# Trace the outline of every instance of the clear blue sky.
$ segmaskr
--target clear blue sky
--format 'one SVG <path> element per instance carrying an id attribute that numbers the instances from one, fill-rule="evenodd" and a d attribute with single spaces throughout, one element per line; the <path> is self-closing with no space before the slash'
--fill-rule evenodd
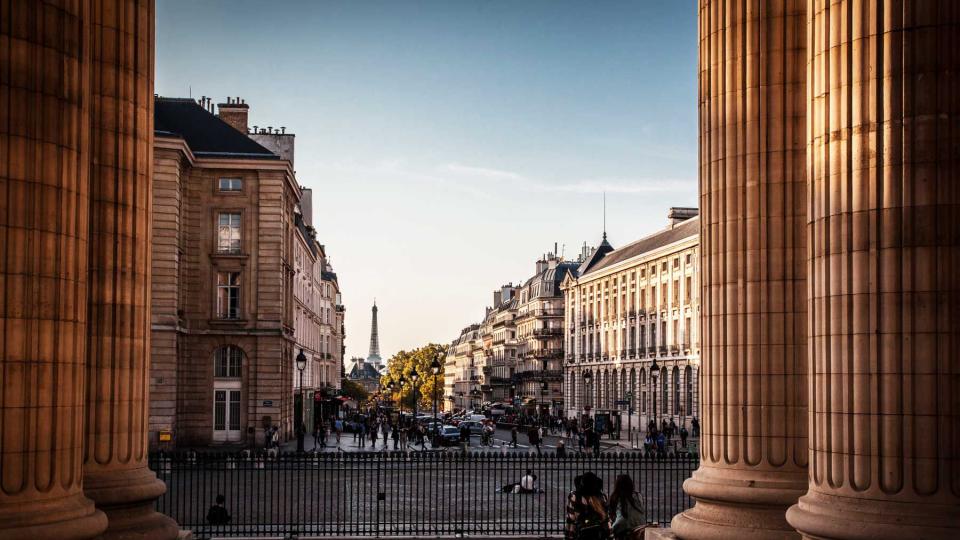
<path id="1" fill-rule="evenodd" d="M 615 248 L 664 226 L 669 206 L 696 206 L 696 17 L 694 0 L 613 1 L 272 2 L 157 1 L 157 94 L 175 96 L 242 96 L 251 107 L 251 125 L 282 127 L 297 134 L 295 166 L 300 183 L 314 189 L 315 225 L 339 275 L 347 312 L 347 356 L 367 356 L 371 304 L 375 296 L 379 307 L 382 355 L 429 342 L 450 342 L 464 325 L 479 320 L 497 285 L 530 277 L 536 259 L 559 242 L 568 257 L 576 256 L 583 241 L 596 245 L 602 233 L 602 191 L 608 194 L 607 230 Z"/>

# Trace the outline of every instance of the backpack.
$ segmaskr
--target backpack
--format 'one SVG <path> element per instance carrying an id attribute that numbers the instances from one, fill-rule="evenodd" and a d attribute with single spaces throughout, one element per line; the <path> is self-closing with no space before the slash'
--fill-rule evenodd
<path id="1" fill-rule="evenodd" d="M 574 524 L 574 540 L 606 540 L 609 536 L 606 519 L 601 515 L 590 505 L 581 500 L 580 505 L 581 509 Z"/>

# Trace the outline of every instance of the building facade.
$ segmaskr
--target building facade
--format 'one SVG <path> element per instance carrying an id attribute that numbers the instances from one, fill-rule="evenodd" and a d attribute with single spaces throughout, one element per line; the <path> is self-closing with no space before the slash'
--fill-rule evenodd
<path id="1" fill-rule="evenodd" d="M 313 265 L 304 254 L 312 252 L 298 225 L 301 190 L 294 176 L 292 164 L 246 136 L 247 105 L 238 99 L 219 104 L 222 118 L 217 116 L 209 100 L 156 98 L 153 185 L 152 357 L 149 438 L 151 446 L 263 445 L 264 426 L 277 425 L 284 439 L 292 435 L 294 415 L 294 361 L 299 345 L 312 350 L 316 345 L 316 330 L 297 322 L 308 320 L 303 307 L 315 305 L 316 299 L 306 292 L 313 282 Z M 302 278 L 296 279 L 295 255 L 299 254 Z"/>
<path id="2" fill-rule="evenodd" d="M 615 250 L 606 241 L 581 265 L 576 274 L 569 274 L 561 286 L 565 297 L 565 358 L 564 379 L 567 413 L 571 417 L 594 416 L 599 413 L 619 420 L 621 428 L 644 428 L 651 420 L 690 425 L 691 418 L 699 415 L 697 387 L 699 371 L 699 221 L 695 209 L 673 208 L 669 214 L 670 227 Z"/>

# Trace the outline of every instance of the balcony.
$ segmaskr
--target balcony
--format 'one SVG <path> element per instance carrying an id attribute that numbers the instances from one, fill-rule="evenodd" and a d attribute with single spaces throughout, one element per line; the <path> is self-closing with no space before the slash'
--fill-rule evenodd
<path id="1" fill-rule="evenodd" d="M 552 348 L 550 349 L 539 349 L 529 352 L 528 356 L 538 359 L 558 359 L 563 357 L 563 350 L 558 348 Z"/>
<path id="2" fill-rule="evenodd" d="M 565 330 L 561 327 L 552 327 L 550 328 L 537 328 L 533 329 L 533 335 L 539 337 L 562 336 Z"/>
<path id="3" fill-rule="evenodd" d="M 515 380 L 521 382 L 533 380 L 558 381 L 562 380 L 563 376 L 563 371 L 559 369 L 541 370 L 537 369 L 535 370 L 531 370 L 519 372 L 515 375 Z"/>

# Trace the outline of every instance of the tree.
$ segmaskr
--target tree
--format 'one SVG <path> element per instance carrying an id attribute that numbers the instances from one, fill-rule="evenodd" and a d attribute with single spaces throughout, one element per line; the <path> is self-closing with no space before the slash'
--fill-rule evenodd
<path id="1" fill-rule="evenodd" d="M 387 363 L 386 374 L 381 377 L 381 385 L 384 390 L 384 394 L 395 400 L 401 399 L 405 409 L 413 410 L 413 383 L 410 377 L 414 370 L 419 374 L 419 382 L 417 386 L 419 397 L 418 407 L 422 410 L 432 410 L 432 404 L 435 395 L 439 406 L 443 400 L 444 368 L 443 356 L 447 350 L 445 346 L 431 343 L 411 351 L 401 351 L 392 356 Z M 436 377 L 432 374 L 430 367 L 435 358 L 440 362 L 440 370 Z M 401 392 L 398 384 L 401 374 L 407 382 Z M 394 390 L 392 394 L 386 388 L 390 381 L 394 381 Z"/>
<path id="2" fill-rule="evenodd" d="M 368 399 L 369 394 L 360 384 L 348 379 L 343 379 L 341 382 L 341 395 L 343 395 L 353 399 L 359 404 Z"/>

